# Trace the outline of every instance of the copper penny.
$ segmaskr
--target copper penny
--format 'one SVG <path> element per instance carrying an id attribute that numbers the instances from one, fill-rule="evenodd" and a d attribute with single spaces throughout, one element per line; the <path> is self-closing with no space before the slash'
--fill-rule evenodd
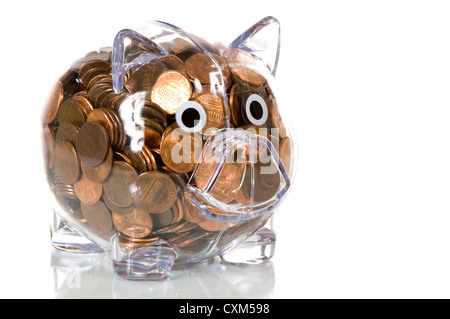
<path id="1" fill-rule="evenodd" d="M 113 152 L 111 148 L 109 148 L 108 154 L 105 159 L 104 162 L 99 165 L 94 167 L 86 165 L 82 160 L 81 163 L 81 167 L 84 174 L 88 179 L 94 182 L 100 183 L 104 181 L 109 175 L 111 171 L 113 160 Z"/>
<path id="2" fill-rule="evenodd" d="M 93 105 L 90 102 L 87 97 L 87 96 L 82 95 L 72 96 L 72 101 L 74 102 L 88 114 L 94 109 Z"/>
<path id="3" fill-rule="evenodd" d="M 122 207 L 128 207 L 133 204 L 133 197 L 132 195 L 134 191 L 136 179 L 138 175 L 134 168 L 130 165 L 124 162 L 115 161 L 113 164 L 112 170 L 108 178 L 103 182 L 103 186 L 105 194 L 115 205 Z"/>
<path id="4" fill-rule="evenodd" d="M 102 187 L 102 183 L 94 182 L 90 180 L 85 176 L 83 175 L 79 181 L 74 184 L 74 188 L 75 192 L 80 200 L 82 202 L 86 204 L 93 204 L 100 200 L 102 193 L 103 188 Z"/>
<path id="5" fill-rule="evenodd" d="M 241 188 L 234 193 L 235 199 L 237 202 L 245 206 L 249 206 L 252 205 L 252 201 L 248 198 L 246 196 L 244 193 L 242 188 Z"/>
<path id="6" fill-rule="evenodd" d="M 86 165 L 91 166 L 97 166 L 101 164 L 107 156 L 110 146 L 110 139 L 108 133 L 103 126 L 95 122 L 90 122 L 83 125 L 80 129 L 77 138 L 77 152 L 80 158 Z"/>
<path id="7" fill-rule="evenodd" d="M 92 229 L 99 234 L 106 234 L 113 229 L 113 224 L 111 214 L 108 209 L 102 201 L 98 201 L 92 205 L 81 202 L 81 210 L 87 222 Z"/>
<path id="8" fill-rule="evenodd" d="M 198 230 L 193 230 L 186 234 L 182 234 L 185 236 L 176 239 L 175 241 L 169 242 L 174 246 L 180 248 L 184 248 L 189 246 L 195 243 L 199 240 L 209 235 L 211 233 L 207 232 Z"/>
<path id="9" fill-rule="evenodd" d="M 175 203 L 172 207 L 172 212 L 173 216 L 172 223 L 176 223 L 182 220 L 184 215 L 184 209 L 183 202 L 178 197 Z"/>
<path id="10" fill-rule="evenodd" d="M 230 225 L 228 222 L 211 220 L 204 220 L 197 224 L 205 230 L 210 231 L 220 231 L 226 228 L 230 227 Z"/>
<path id="11" fill-rule="evenodd" d="M 137 130 L 141 131 L 142 130 L 144 132 L 145 144 L 149 146 L 151 148 L 159 147 L 161 143 L 162 136 L 160 132 L 159 132 L 155 129 L 151 127 L 147 126 L 143 125 L 145 126 L 136 126 Z"/>
<path id="12" fill-rule="evenodd" d="M 107 114 L 106 109 L 94 109 L 94 110 L 90 112 L 88 116 L 86 121 L 87 123 L 91 122 L 95 122 L 103 126 L 108 133 L 109 137 L 109 141 L 114 142 L 116 137 L 115 136 L 115 127 L 112 119 L 108 113 Z"/>
<path id="13" fill-rule="evenodd" d="M 291 141 L 289 137 L 286 137 L 281 140 L 279 152 L 279 156 L 282 163 L 287 173 L 289 174 L 291 166 L 291 153 L 292 155 Z"/>
<path id="14" fill-rule="evenodd" d="M 56 118 L 59 110 L 59 108 L 63 100 L 64 96 L 64 91 L 63 84 L 59 81 L 57 81 L 53 87 L 48 98 L 47 103 L 47 107 L 46 107 L 43 119 L 44 124 L 50 124 L 55 121 Z"/>
<path id="15" fill-rule="evenodd" d="M 57 178 L 64 184 L 73 184 L 78 181 L 80 174 L 80 167 L 77 154 L 75 148 L 71 143 L 66 141 L 62 141 L 56 145 L 54 152 L 54 167 Z"/>
<path id="16" fill-rule="evenodd" d="M 227 82 L 227 81 L 230 76 L 230 72 L 227 66 L 226 60 L 220 56 L 212 53 L 213 60 L 207 54 L 197 53 L 190 57 L 186 62 L 186 70 L 188 75 L 193 79 L 198 79 L 202 84 L 207 85 L 218 84 L 222 82 L 219 74 L 223 74 L 223 82 Z M 215 78 L 215 83 L 211 83 L 211 78 Z"/>
<path id="17" fill-rule="evenodd" d="M 203 129 L 203 133 L 209 129 L 220 129 L 226 127 L 226 118 L 224 108 L 223 100 L 220 96 L 210 93 L 204 93 L 197 97 L 195 101 L 202 105 L 206 113 L 206 123 Z"/>
<path id="18" fill-rule="evenodd" d="M 134 168 L 138 171 L 139 174 L 149 171 L 149 168 L 145 159 L 144 156 L 141 151 L 137 151 L 137 152 L 133 151 L 130 146 L 126 146 L 123 150 L 124 154 L 130 159 L 132 163 Z"/>
<path id="19" fill-rule="evenodd" d="M 137 249 L 149 246 L 153 243 L 160 239 L 158 237 L 144 238 L 131 238 L 125 235 L 121 235 L 119 239 L 121 247 L 125 247 L 128 249 Z"/>
<path id="20" fill-rule="evenodd" d="M 272 97 L 271 96 L 268 100 L 268 105 L 269 115 L 267 123 L 268 127 L 272 129 L 273 128 L 278 129 L 278 134 L 281 139 L 285 138 L 287 135 L 287 130 L 281 117 L 276 100 Z"/>
<path id="21" fill-rule="evenodd" d="M 160 76 L 152 89 L 151 96 L 151 101 L 159 105 L 166 113 L 171 115 L 175 114 L 180 105 L 185 102 L 188 101 L 191 95 L 191 87 L 189 81 L 181 73 L 174 71 L 167 71 Z"/>
<path id="22" fill-rule="evenodd" d="M 269 168 L 269 165 L 258 162 L 252 165 L 247 165 L 244 179 L 242 188 L 246 198 L 252 199 L 252 195 L 255 203 L 261 203 L 265 202 L 273 197 L 277 192 L 280 186 L 281 180 L 278 170 L 273 173 L 266 173 L 265 170 Z"/>
<path id="23" fill-rule="evenodd" d="M 75 146 L 76 146 L 76 141 L 79 129 L 80 128 L 71 123 L 65 122 L 60 125 L 56 134 L 56 139 L 57 143 L 58 143 L 65 140 L 65 141 L 69 141 L 71 143 Z"/>
<path id="24" fill-rule="evenodd" d="M 202 211 L 196 206 L 192 204 L 189 200 L 185 200 L 184 203 L 184 216 L 183 216 L 186 221 L 193 223 L 199 223 L 205 220 L 202 216 Z"/>
<path id="25" fill-rule="evenodd" d="M 132 238 L 142 238 L 148 236 L 151 232 L 153 228 L 153 223 L 151 218 L 149 214 L 142 210 L 138 208 L 134 208 L 130 213 L 124 214 L 118 214 L 114 212 L 112 214 L 114 224 L 119 231 L 128 236 Z"/>
<path id="26" fill-rule="evenodd" d="M 45 163 L 47 168 L 53 168 L 54 164 L 54 151 L 56 143 L 56 137 L 54 128 L 51 126 L 46 125 L 44 126 L 43 137 L 44 141 L 43 145 L 44 151 L 44 157 Z"/>
<path id="27" fill-rule="evenodd" d="M 243 94 L 237 84 L 235 84 L 231 87 L 230 94 L 229 102 L 230 106 L 230 118 L 231 124 L 235 127 L 239 127 L 244 124 L 242 113 L 243 107 L 242 100 L 242 96 Z"/>
<path id="28" fill-rule="evenodd" d="M 108 208 L 113 212 L 117 214 L 127 214 L 131 212 L 135 207 L 134 203 L 127 207 L 121 207 L 114 204 L 108 197 L 109 196 L 104 195 L 102 198 L 103 201 Z"/>
<path id="29" fill-rule="evenodd" d="M 161 113 L 157 108 L 148 106 L 143 106 L 141 110 L 140 111 L 140 116 L 144 118 L 152 119 L 157 122 L 164 127 L 167 127 L 167 117 L 165 113 Z"/>
<path id="30" fill-rule="evenodd" d="M 195 168 L 201 155 L 202 143 L 202 137 L 196 133 L 188 133 L 180 129 L 178 125 L 175 123 L 168 127 L 163 135 L 160 148 L 161 158 L 165 165 L 172 171 L 180 173 L 185 173 L 192 172 Z"/>
<path id="31" fill-rule="evenodd" d="M 152 215 L 153 224 L 154 226 L 154 230 L 159 230 L 164 228 L 168 226 L 172 223 L 173 218 L 173 214 L 171 209 L 168 210 L 159 214 Z"/>
<path id="32" fill-rule="evenodd" d="M 261 87 L 265 83 L 265 79 L 263 76 L 256 72 L 246 67 L 234 67 L 236 68 L 231 68 L 231 72 L 237 82 L 239 82 L 244 85 L 248 85 L 255 88 Z"/>
<path id="33" fill-rule="evenodd" d="M 86 122 L 87 114 L 86 110 L 75 100 L 75 97 L 72 97 L 63 102 L 60 106 L 58 114 L 58 121 L 60 125 L 65 122 L 71 123 L 79 127 L 80 127 Z"/>
<path id="34" fill-rule="evenodd" d="M 150 213 L 155 214 L 161 213 L 169 209 L 174 205 L 177 198 L 177 190 L 175 184 L 169 176 L 157 171 L 152 171 L 140 175 L 136 180 L 136 187 L 135 200 L 136 206 Z"/>
<path id="35" fill-rule="evenodd" d="M 228 163 L 226 162 L 216 179 L 210 193 L 214 198 L 224 203 L 231 203 L 234 199 L 234 194 L 238 189 L 244 173 L 245 167 L 245 163 Z M 215 172 L 218 167 L 218 162 L 205 162 L 200 164 L 196 172 L 195 181 L 198 188 L 205 190 L 208 184 L 213 177 Z"/>

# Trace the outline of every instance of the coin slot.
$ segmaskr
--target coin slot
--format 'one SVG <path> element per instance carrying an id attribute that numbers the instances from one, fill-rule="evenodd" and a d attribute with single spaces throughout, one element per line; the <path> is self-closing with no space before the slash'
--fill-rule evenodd
<path id="1" fill-rule="evenodd" d="M 201 131 L 204 127 L 206 123 L 206 113 L 203 107 L 198 103 L 194 101 L 188 101 L 181 105 L 177 111 L 176 116 L 176 121 L 179 127 L 183 130 L 190 133 L 195 133 Z"/>
<path id="2" fill-rule="evenodd" d="M 261 126 L 265 124 L 268 118 L 268 108 L 266 103 L 262 97 L 256 94 L 252 94 L 247 100 L 246 105 L 246 114 L 248 119 L 252 124 L 256 125 Z"/>

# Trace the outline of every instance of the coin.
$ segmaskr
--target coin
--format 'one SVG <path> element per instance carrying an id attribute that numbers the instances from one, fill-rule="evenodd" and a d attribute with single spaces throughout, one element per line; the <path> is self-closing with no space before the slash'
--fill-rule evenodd
<path id="1" fill-rule="evenodd" d="M 204 134 L 209 129 L 220 129 L 226 127 L 226 118 L 224 108 L 223 100 L 220 96 L 210 93 L 204 93 L 197 97 L 195 101 L 202 105 L 206 113 L 206 123 L 203 129 Z"/>
<path id="2" fill-rule="evenodd" d="M 72 97 L 72 101 L 76 103 L 80 108 L 84 110 L 87 115 L 94 109 L 93 105 L 91 104 L 86 96 L 82 95 L 75 95 Z"/>
<path id="3" fill-rule="evenodd" d="M 189 81 L 181 73 L 174 71 L 167 71 L 160 76 L 152 89 L 151 96 L 151 101 L 159 105 L 166 113 L 171 115 L 175 114 L 179 106 L 183 103 L 189 100 L 191 93 L 191 87 Z"/>
<path id="4" fill-rule="evenodd" d="M 205 230 L 210 231 L 220 231 L 226 228 L 230 227 L 230 225 L 228 222 L 212 220 L 203 220 L 202 222 L 198 223 L 199 226 Z"/>
<path id="5" fill-rule="evenodd" d="M 278 129 L 278 134 L 281 139 L 285 138 L 287 135 L 287 131 L 283 121 L 280 114 L 276 100 L 271 96 L 270 96 L 268 100 L 268 105 L 269 115 L 267 123 L 268 127 Z"/>
<path id="6" fill-rule="evenodd" d="M 86 122 L 87 113 L 83 107 L 76 101 L 75 97 L 72 97 L 63 102 L 60 106 L 58 114 L 58 120 L 59 124 L 66 122 L 73 124 L 80 127 Z"/>
<path id="7" fill-rule="evenodd" d="M 113 156 L 113 160 L 116 161 L 120 161 L 125 162 L 130 165 L 133 166 L 133 164 L 129 158 L 124 154 L 122 152 L 116 151 L 115 151 Z"/>
<path id="8" fill-rule="evenodd" d="M 173 217 L 172 211 L 173 210 L 169 209 L 166 211 L 158 214 L 152 215 L 152 219 L 154 228 L 155 231 L 163 229 L 168 226 L 172 223 Z"/>
<path id="9" fill-rule="evenodd" d="M 169 209 L 174 205 L 177 198 L 177 190 L 175 185 L 169 176 L 157 171 L 151 171 L 140 175 L 136 180 L 136 187 L 135 200 L 136 206 L 150 213 L 155 214 L 161 213 Z"/>
<path id="10" fill-rule="evenodd" d="M 77 138 L 77 152 L 79 157 L 86 165 L 91 166 L 97 166 L 101 164 L 107 156 L 110 146 L 110 139 L 108 133 L 103 126 L 95 122 L 89 122 L 81 126 Z"/>
<path id="11" fill-rule="evenodd" d="M 70 68 L 75 71 L 80 71 L 81 67 L 87 63 L 89 62 L 96 61 L 109 61 L 111 56 L 111 53 L 107 52 L 102 52 L 92 51 L 87 54 L 82 58 L 79 59 L 72 64 Z"/>
<path id="12" fill-rule="evenodd" d="M 43 132 L 43 137 L 44 141 L 43 145 L 45 165 L 46 168 L 53 168 L 54 162 L 54 151 L 56 143 L 56 138 L 55 131 L 53 127 L 45 124 Z"/>
<path id="13" fill-rule="evenodd" d="M 242 205 L 246 206 L 250 206 L 254 204 L 253 203 L 251 200 L 252 199 L 247 198 L 242 188 L 241 188 L 235 192 L 234 195 L 236 201 Z"/>
<path id="14" fill-rule="evenodd" d="M 108 178 L 103 182 L 103 186 L 105 194 L 115 205 L 122 207 L 127 207 L 133 204 L 133 199 L 132 195 L 134 190 L 133 189 L 135 186 L 135 182 L 138 175 L 134 168 L 130 165 L 124 162 L 114 161 L 112 169 L 110 174 Z"/>
<path id="15" fill-rule="evenodd" d="M 94 182 L 100 183 L 104 181 L 109 175 L 112 167 L 113 159 L 113 153 L 111 148 L 109 148 L 108 154 L 104 161 L 104 162 L 99 165 L 94 167 L 86 165 L 82 160 L 81 163 L 81 167 L 84 174 L 88 179 Z"/>
<path id="16" fill-rule="evenodd" d="M 53 87 L 48 98 L 47 103 L 47 107 L 46 107 L 43 119 L 44 124 L 50 124 L 55 121 L 56 118 L 59 110 L 59 108 L 63 100 L 64 96 L 64 89 L 62 83 L 58 80 Z"/>
<path id="17" fill-rule="evenodd" d="M 62 83 L 64 91 L 64 99 L 67 99 L 73 96 L 78 92 L 81 90 L 81 86 L 79 82 L 78 75 L 78 73 L 70 70 L 67 70 L 58 80 Z"/>
<path id="18" fill-rule="evenodd" d="M 193 223 L 199 223 L 203 221 L 204 220 L 202 211 L 188 200 L 185 199 L 184 204 L 184 214 L 183 218 L 187 221 Z"/>
<path id="19" fill-rule="evenodd" d="M 137 152 L 133 151 L 130 146 L 126 146 L 123 150 L 124 154 L 131 160 L 133 167 L 137 170 L 139 174 L 149 171 L 149 166 L 148 168 L 147 163 L 141 151 L 137 151 Z"/>
<path id="20" fill-rule="evenodd" d="M 177 198 L 175 203 L 172 207 L 172 212 L 173 216 L 172 223 L 176 223 L 182 220 L 184 215 L 184 207 L 182 201 L 179 199 L 181 198 Z"/>
<path id="21" fill-rule="evenodd" d="M 291 166 L 291 156 L 292 150 L 291 145 L 291 141 L 289 137 L 286 137 L 281 140 L 279 154 L 280 159 L 287 173 L 289 174 Z"/>
<path id="22" fill-rule="evenodd" d="M 184 248 L 189 246 L 195 243 L 199 240 L 209 235 L 211 233 L 196 229 L 198 230 L 193 230 L 186 234 L 181 234 L 183 235 L 169 242 L 173 245 L 178 248 Z"/>
<path id="23" fill-rule="evenodd" d="M 166 129 L 162 137 L 160 150 L 161 154 L 161 158 L 165 165 L 172 171 L 180 173 L 185 173 L 192 172 L 195 168 L 201 155 L 202 143 L 202 139 L 200 135 L 195 133 L 187 133 L 180 129 L 178 125 L 174 123 Z"/>
<path id="24" fill-rule="evenodd" d="M 93 204 L 97 202 L 101 198 L 103 189 L 102 187 L 102 183 L 94 182 L 90 180 L 85 176 L 83 175 L 79 181 L 74 184 L 74 188 L 75 192 L 80 200 L 82 202 L 86 204 Z"/>
<path id="25" fill-rule="evenodd" d="M 235 127 L 239 127 L 244 124 L 242 113 L 243 108 L 242 101 L 243 92 L 242 91 L 237 85 L 238 84 L 234 84 L 231 88 L 229 96 L 230 118 L 231 124 Z"/>
<path id="26" fill-rule="evenodd" d="M 145 145 L 147 145 L 151 148 L 160 147 L 162 135 L 155 129 L 151 127 L 143 125 L 136 125 L 136 131 L 141 132 L 145 133 L 144 134 Z"/>
<path id="27" fill-rule="evenodd" d="M 109 116 L 112 121 L 114 129 L 114 133 L 112 134 L 116 137 L 111 141 L 112 146 L 116 149 L 120 149 L 119 150 L 123 149 L 126 143 L 127 139 L 125 134 L 123 121 L 121 117 L 118 113 L 118 111 L 112 109 L 104 108 L 105 111 Z"/>
<path id="28" fill-rule="evenodd" d="M 75 147 L 76 145 L 76 141 L 79 129 L 80 128 L 75 125 L 71 123 L 65 122 L 60 125 L 56 134 L 56 141 L 57 143 L 63 141 L 63 140 L 68 141 L 74 145 Z"/>
<path id="29" fill-rule="evenodd" d="M 234 193 L 238 189 L 244 173 L 245 167 L 245 163 L 231 163 L 225 162 L 220 172 L 217 172 L 217 176 L 210 192 L 211 196 L 224 203 L 231 203 L 234 199 Z M 196 172 L 195 179 L 196 186 L 201 189 L 204 190 L 215 175 L 216 171 L 220 169 L 217 162 L 202 162 L 199 166 Z"/>
<path id="30" fill-rule="evenodd" d="M 152 236 L 151 238 L 131 238 L 127 236 L 122 234 L 119 238 L 120 245 L 128 249 L 137 249 L 149 246 L 155 242 L 159 240 L 159 238 L 157 237 Z"/>
<path id="31" fill-rule="evenodd" d="M 92 122 L 94 122 L 100 124 L 107 131 L 109 138 L 109 142 L 110 140 L 112 144 L 114 144 L 116 137 L 116 131 L 115 126 L 111 117 L 107 112 L 106 110 L 108 109 L 94 109 L 94 110 L 90 112 L 88 116 L 86 121 L 87 123 Z"/>
<path id="32" fill-rule="evenodd" d="M 167 117 L 164 113 L 160 112 L 158 108 L 148 106 L 143 106 L 140 111 L 141 113 L 141 117 L 152 119 L 157 122 L 164 127 L 167 127 Z"/>
<path id="33" fill-rule="evenodd" d="M 104 195 L 102 198 L 103 201 L 108 208 L 108 209 L 117 214 L 127 214 L 131 212 L 135 207 L 134 203 L 127 207 L 121 207 L 114 204 L 108 197 L 109 196 Z"/>
<path id="34" fill-rule="evenodd" d="M 258 88 L 264 85 L 265 81 L 265 77 L 256 72 L 246 67 L 235 67 L 230 69 L 232 75 L 237 82 L 245 87 L 247 85 L 254 88 Z"/>
<path id="35" fill-rule="evenodd" d="M 205 85 L 225 84 L 230 76 L 230 72 L 227 65 L 226 60 L 220 56 L 216 54 L 211 54 L 213 58 L 212 60 L 210 56 L 201 53 L 197 53 L 190 57 L 186 62 L 186 71 L 188 75 L 191 79 L 197 79 L 201 83 Z M 220 76 L 221 74 L 223 78 Z"/>
<path id="36" fill-rule="evenodd" d="M 107 208 L 102 201 L 98 201 L 91 205 L 81 202 L 81 210 L 87 222 L 92 229 L 99 234 L 106 234 L 113 229 L 113 224 L 111 214 Z"/>
<path id="37" fill-rule="evenodd" d="M 118 214 L 114 212 L 112 214 L 114 224 L 117 229 L 124 234 L 132 238 L 142 238 L 148 236 L 151 232 L 153 228 L 153 223 L 151 218 L 148 213 L 138 208 L 134 208 L 132 211 L 127 214 Z"/>
<path id="38" fill-rule="evenodd" d="M 77 154 L 75 148 L 71 143 L 66 141 L 62 141 L 56 145 L 54 152 L 54 167 L 57 178 L 63 183 L 68 184 L 73 184 L 78 181 L 80 174 L 80 167 Z"/>
<path id="39" fill-rule="evenodd" d="M 261 203 L 265 202 L 273 197 L 277 192 L 280 186 L 281 181 L 280 176 L 278 170 L 274 173 L 269 173 L 265 172 L 265 169 L 269 169 L 269 165 L 258 162 L 252 165 L 247 165 L 244 179 L 242 187 L 244 194 L 246 198 L 253 198 L 255 203 Z"/>

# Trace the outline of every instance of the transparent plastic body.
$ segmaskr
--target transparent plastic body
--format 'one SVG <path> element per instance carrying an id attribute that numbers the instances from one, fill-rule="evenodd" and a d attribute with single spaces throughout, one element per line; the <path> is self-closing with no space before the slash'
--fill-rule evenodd
<path id="1" fill-rule="evenodd" d="M 120 31 L 115 38 L 112 47 L 91 52 L 74 63 L 58 80 L 51 94 L 43 116 L 43 144 L 46 169 L 55 215 L 52 231 L 53 246 L 62 250 L 88 253 L 111 250 L 114 272 L 120 276 L 134 280 L 155 280 L 164 278 L 175 264 L 188 264 L 219 256 L 226 262 L 256 264 L 270 259 L 274 253 L 276 237 L 270 221 L 290 189 L 294 173 L 295 157 L 295 140 L 282 115 L 275 93 L 275 79 L 280 47 L 280 26 L 275 18 L 267 17 L 252 26 L 227 46 L 218 42 L 213 45 L 168 23 L 156 21 L 137 31 L 128 29 Z"/>

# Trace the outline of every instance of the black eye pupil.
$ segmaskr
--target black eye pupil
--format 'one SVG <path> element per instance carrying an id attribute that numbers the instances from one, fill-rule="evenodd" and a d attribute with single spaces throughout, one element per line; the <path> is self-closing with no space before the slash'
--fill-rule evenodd
<path id="1" fill-rule="evenodd" d="M 255 120 L 260 120 L 263 116 L 264 112 L 263 108 L 259 102 L 257 101 L 252 101 L 250 105 L 250 112 L 252 116 Z"/>
<path id="2" fill-rule="evenodd" d="M 197 109 L 192 108 L 188 108 L 183 112 L 181 120 L 184 125 L 189 128 L 194 128 L 196 125 L 200 120 L 200 114 Z"/>

